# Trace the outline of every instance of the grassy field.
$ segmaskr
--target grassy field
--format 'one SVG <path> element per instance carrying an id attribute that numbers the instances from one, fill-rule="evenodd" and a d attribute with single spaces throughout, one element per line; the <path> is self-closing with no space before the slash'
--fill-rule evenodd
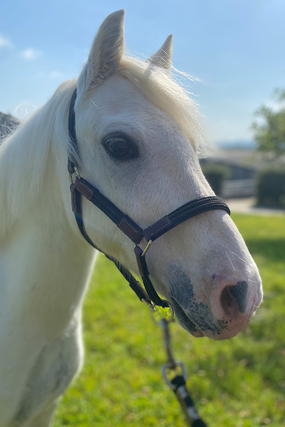
<path id="1" fill-rule="evenodd" d="M 206 338 L 194 339 L 176 323 L 172 327 L 175 356 L 186 363 L 189 375 L 188 386 L 197 404 L 197 408 L 209 427 L 257 427 L 264 426 L 280 427 L 285 426 L 285 217 L 264 217 L 232 215 L 260 269 L 264 287 L 264 302 L 248 328 L 237 337 L 227 341 L 217 342 Z M 135 427 L 142 426 L 181 427 L 187 425 L 173 394 L 161 379 L 161 366 L 165 361 L 160 328 L 152 321 L 147 307 L 140 303 L 110 262 L 101 256 L 95 269 L 91 286 L 85 303 L 84 320 L 86 358 L 83 371 L 66 393 L 57 412 L 55 427 L 71 426 L 82 427 Z"/>

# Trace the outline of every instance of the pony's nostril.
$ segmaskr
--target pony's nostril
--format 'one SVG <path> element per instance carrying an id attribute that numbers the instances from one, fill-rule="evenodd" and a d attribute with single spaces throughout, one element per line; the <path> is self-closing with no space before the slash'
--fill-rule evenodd
<path id="1" fill-rule="evenodd" d="M 239 282 L 230 288 L 230 293 L 235 299 L 238 305 L 238 306 L 240 313 L 245 313 L 247 304 L 247 300 L 248 286 L 247 282 L 243 281 Z"/>
<path id="2" fill-rule="evenodd" d="M 245 313 L 247 304 L 247 298 L 248 286 L 246 282 L 242 281 L 233 286 L 226 286 L 223 290 L 220 297 L 220 302 L 223 309 L 226 314 L 233 315 L 238 310 L 241 314 Z"/>
<path id="3" fill-rule="evenodd" d="M 222 291 L 220 297 L 220 301 L 223 312 L 229 315 L 232 313 L 234 305 L 235 305 L 234 300 L 234 298 L 230 293 L 231 286 L 226 286 Z"/>

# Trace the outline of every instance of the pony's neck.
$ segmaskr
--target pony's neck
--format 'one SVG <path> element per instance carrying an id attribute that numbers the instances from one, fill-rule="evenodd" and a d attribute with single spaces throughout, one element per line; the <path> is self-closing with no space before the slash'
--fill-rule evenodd
<path id="1" fill-rule="evenodd" d="M 34 205 L 32 214 L 23 216 L 22 221 L 14 225 L 9 232 L 1 242 L 0 264 L 3 275 L 1 282 L 1 289 L 10 296 L 9 306 L 17 309 L 14 313 L 22 313 L 22 322 L 41 330 L 42 334 L 51 339 L 63 333 L 66 329 L 75 315 L 80 315 L 81 306 L 93 266 L 94 252 L 83 239 L 76 235 L 59 209 L 57 216 L 55 209 L 53 217 L 44 216 L 39 203 L 38 207 Z"/>

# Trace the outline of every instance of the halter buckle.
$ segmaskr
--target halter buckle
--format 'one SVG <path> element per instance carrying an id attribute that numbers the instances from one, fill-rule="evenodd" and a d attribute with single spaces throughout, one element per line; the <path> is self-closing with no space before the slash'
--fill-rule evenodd
<path id="1" fill-rule="evenodd" d="M 80 180 L 81 177 L 77 167 L 75 166 L 74 165 L 74 169 L 76 177 L 78 177 Z"/>
<path id="2" fill-rule="evenodd" d="M 77 167 L 75 166 L 73 166 L 74 173 L 79 180 L 81 177 Z M 73 173 L 70 173 L 69 171 L 69 178 L 70 184 L 71 184 L 75 183 L 73 181 Z"/>

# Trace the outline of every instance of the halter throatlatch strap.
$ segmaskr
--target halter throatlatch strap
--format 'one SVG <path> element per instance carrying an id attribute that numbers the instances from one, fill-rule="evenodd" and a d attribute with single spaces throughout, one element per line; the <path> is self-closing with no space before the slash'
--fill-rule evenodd
<path id="1" fill-rule="evenodd" d="M 155 289 L 150 279 L 146 261 L 146 253 L 149 247 L 152 242 L 183 222 L 206 211 L 215 210 L 223 210 L 230 214 L 230 210 L 226 204 L 218 198 L 214 196 L 203 197 L 190 201 L 159 220 L 145 229 L 140 228 L 129 216 L 125 214 L 118 208 L 95 187 L 83 178 L 78 176 L 70 187 L 71 191 L 72 207 L 80 232 L 87 242 L 92 246 L 105 254 L 107 258 L 114 262 L 116 266 L 129 283 L 131 287 L 140 299 L 153 307 L 152 301 L 156 305 L 164 307 L 170 306 L 169 302 L 160 298 Z M 134 250 L 139 270 L 145 289 L 145 291 L 139 283 L 128 270 L 112 257 L 106 254 L 96 246 L 86 232 L 83 220 L 82 211 L 82 196 L 88 200 L 108 216 L 112 222 L 116 224 L 121 231 L 136 245 Z M 74 108 L 76 97 L 76 88 L 72 95 L 69 112 L 68 126 L 71 145 L 74 152 L 79 156 L 75 127 L 75 115 Z M 68 170 L 71 176 L 78 171 L 78 167 L 69 152 L 68 161 Z M 147 245 L 144 251 L 138 246 L 144 238 L 146 239 Z"/>
<path id="2" fill-rule="evenodd" d="M 110 260 L 114 263 L 117 268 L 127 281 L 132 290 L 133 290 L 141 301 L 145 301 L 148 305 L 152 305 L 152 301 L 148 295 L 140 284 L 128 270 L 114 258 L 108 255 L 104 252 L 97 246 L 93 242 L 86 232 L 83 220 L 82 213 L 82 209 L 81 194 L 76 189 L 76 184 L 71 184 L 72 203 L 72 207 L 78 227 L 82 235 L 85 239 L 92 247 L 101 252 Z"/>

